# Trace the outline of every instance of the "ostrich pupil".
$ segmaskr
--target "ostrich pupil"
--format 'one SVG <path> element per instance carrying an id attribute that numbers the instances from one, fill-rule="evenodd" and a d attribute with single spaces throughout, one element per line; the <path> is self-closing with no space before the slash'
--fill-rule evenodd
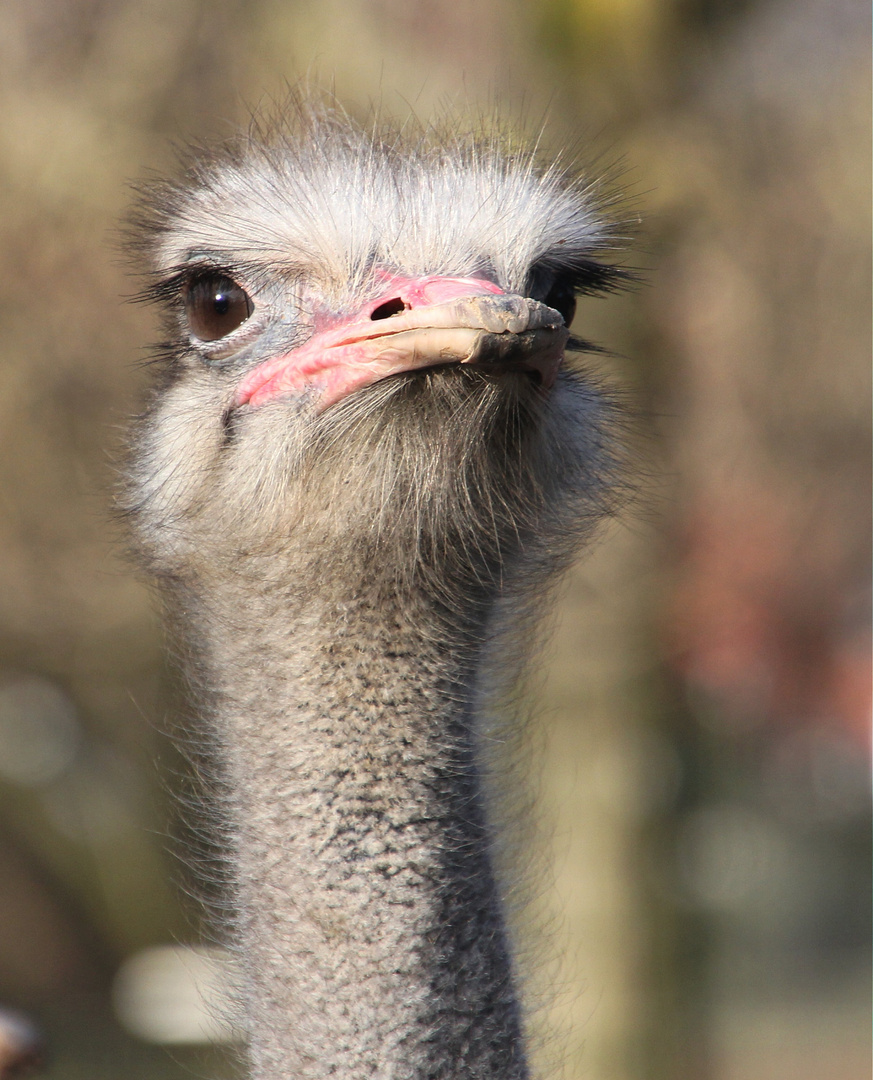
<path id="1" fill-rule="evenodd" d="M 243 323 L 252 313 L 253 305 L 249 297 L 235 282 L 224 276 L 213 276 L 195 281 L 187 290 L 184 297 L 185 310 L 190 331 L 202 341 L 214 341 L 223 338 Z"/>
<path id="2" fill-rule="evenodd" d="M 575 291 L 571 283 L 558 277 L 545 298 L 545 303 L 550 307 L 558 311 L 562 316 L 567 327 L 572 323 L 576 309 Z"/>

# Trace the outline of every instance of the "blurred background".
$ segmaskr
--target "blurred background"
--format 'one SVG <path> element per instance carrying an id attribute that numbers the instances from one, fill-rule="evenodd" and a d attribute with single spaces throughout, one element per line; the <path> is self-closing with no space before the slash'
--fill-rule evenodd
<path id="1" fill-rule="evenodd" d="M 0 301 L 0 386 L 6 404 L 0 434 L 0 1046 L 41 1043 L 42 1075 L 58 1080 L 218 1080 L 234 1076 L 233 1034 L 211 1020 L 209 1002 L 221 994 L 221 955 L 199 946 L 198 915 L 170 837 L 186 837 L 173 791 L 184 791 L 186 767 L 167 736 L 182 707 L 149 592 L 129 566 L 110 509 L 126 418 L 137 409 L 148 374 L 142 365 L 156 330 L 151 312 L 123 301 L 138 289 L 119 259 L 116 230 L 136 178 L 175 170 L 172 142 L 220 138 L 302 76 L 330 88 L 360 117 L 375 103 L 394 116 L 492 107 L 535 132 L 544 125 L 543 152 L 619 170 L 641 225 L 628 263 L 643 268 L 644 285 L 624 297 L 581 303 L 575 329 L 614 351 L 594 364 L 628 392 L 642 418 L 636 456 L 644 493 L 570 576 L 535 689 L 536 737 L 528 765 L 552 872 L 517 931 L 527 950 L 561 958 L 534 966 L 528 980 L 537 1078 L 559 1080 L 861 1080 L 870 1070 L 870 734 L 869 9 L 859 0 L 42 0 L 4 0 L 0 22 L 0 241 L 8 273 Z"/>

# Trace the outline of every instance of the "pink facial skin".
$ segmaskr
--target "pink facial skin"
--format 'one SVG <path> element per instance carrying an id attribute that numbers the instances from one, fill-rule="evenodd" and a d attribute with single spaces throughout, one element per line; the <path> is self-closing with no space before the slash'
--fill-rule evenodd
<path id="1" fill-rule="evenodd" d="M 538 302 L 506 293 L 500 287 L 485 279 L 436 276 L 413 278 L 385 276 L 385 291 L 350 317 L 320 325 L 312 338 L 301 347 L 267 360 L 244 378 L 237 391 L 236 405 L 258 406 L 276 397 L 316 391 L 319 411 L 345 398 L 354 391 L 396 373 L 450 363 L 475 363 L 486 339 L 493 341 L 495 335 L 508 335 L 524 342 L 522 367 L 540 372 L 545 387 L 553 384 L 568 335 L 560 314 Z M 372 320 L 372 314 L 389 301 L 402 301 L 403 309 L 388 317 Z"/>
<path id="2" fill-rule="evenodd" d="M 397 296 L 411 309 L 439 304 L 468 295 L 485 295 L 489 294 L 504 295 L 504 290 L 488 279 L 451 277 L 432 275 L 419 278 L 405 278 L 382 273 L 380 277 L 384 282 L 386 290 L 384 297 L 373 302 L 362 309 L 362 315 L 369 315 L 387 299 Z"/>

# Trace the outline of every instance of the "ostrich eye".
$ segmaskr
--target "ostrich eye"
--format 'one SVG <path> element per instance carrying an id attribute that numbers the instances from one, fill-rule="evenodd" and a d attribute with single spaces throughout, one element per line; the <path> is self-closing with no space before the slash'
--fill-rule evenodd
<path id="1" fill-rule="evenodd" d="M 242 324 L 252 313 L 254 305 L 247 294 L 227 276 L 215 274 L 197 278 L 184 291 L 184 307 L 191 332 L 202 341 L 214 341 L 223 338 Z"/>
<path id="2" fill-rule="evenodd" d="M 571 325 L 576 309 L 576 299 L 574 287 L 570 281 L 565 278 L 557 277 L 544 299 L 546 305 L 558 311 L 562 316 L 567 327 Z"/>

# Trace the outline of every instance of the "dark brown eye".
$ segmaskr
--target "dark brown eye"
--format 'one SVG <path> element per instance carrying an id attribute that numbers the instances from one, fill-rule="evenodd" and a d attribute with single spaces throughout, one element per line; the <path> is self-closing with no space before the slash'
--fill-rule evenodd
<path id="1" fill-rule="evenodd" d="M 191 332 L 202 341 L 216 341 L 226 336 L 242 324 L 252 314 L 253 304 L 247 294 L 231 279 L 223 275 L 215 274 L 195 279 L 186 289 L 184 295 L 184 307 Z"/>
<path id="2" fill-rule="evenodd" d="M 559 277 L 555 281 L 544 300 L 546 305 L 558 311 L 562 316 L 567 327 L 571 325 L 576 309 L 576 299 L 574 287 L 568 280 Z"/>

